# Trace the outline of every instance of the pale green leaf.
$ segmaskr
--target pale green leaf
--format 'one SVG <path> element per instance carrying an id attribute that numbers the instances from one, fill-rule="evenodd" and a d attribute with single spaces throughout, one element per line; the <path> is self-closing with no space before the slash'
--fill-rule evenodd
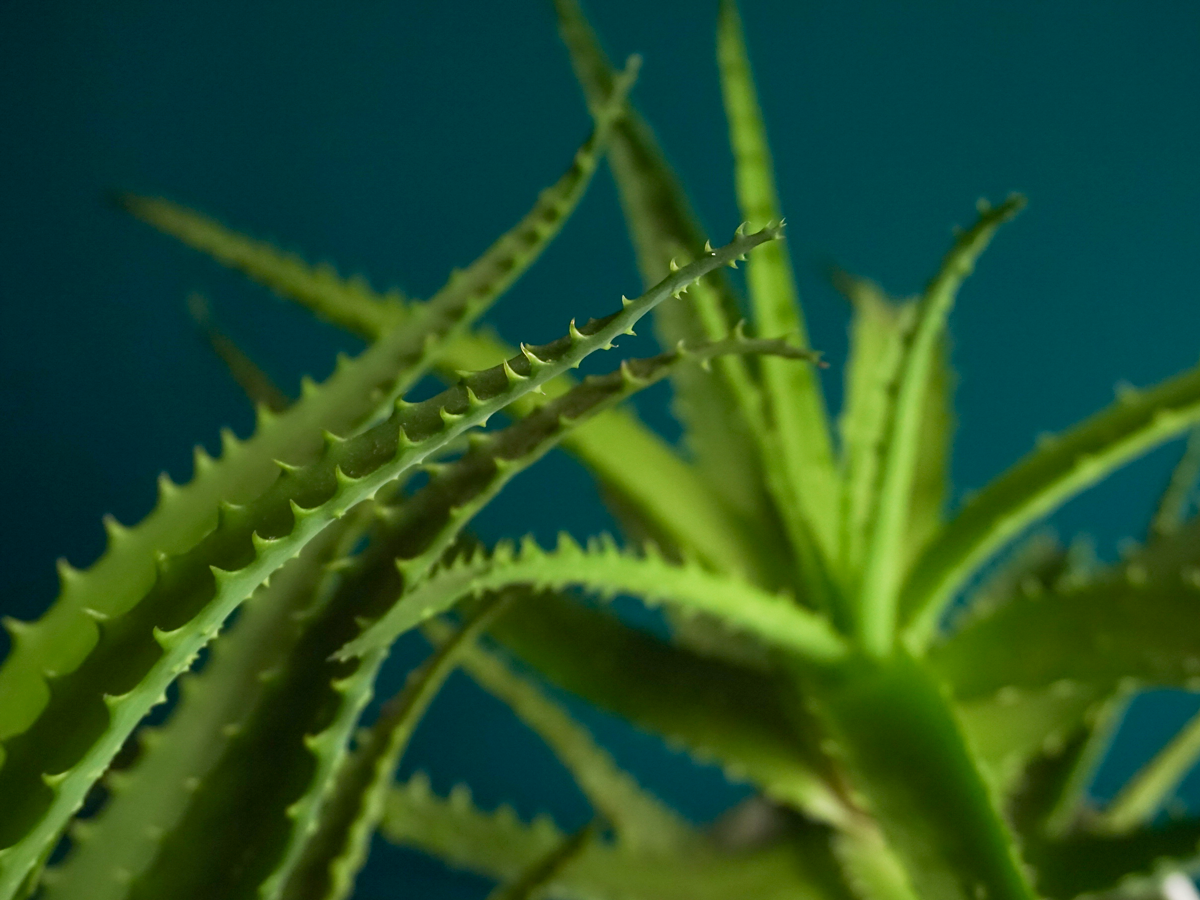
<path id="1" fill-rule="evenodd" d="M 826 559 L 835 556 L 838 530 L 837 483 L 827 414 L 817 372 L 809 369 L 801 371 L 772 360 L 763 360 L 759 367 L 765 407 L 765 427 L 771 441 L 763 458 L 764 469 L 775 470 L 767 480 L 775 495 L 775 503 L 785 520 L 802 519 L 791 524 L 794 540 L 814 541 Z M 746 52 L 744 35 L 734 0 L 722 0 L 718 16 L 717 52 L 735 167 L 735 181 L 741 216 L 752 225 L 781 220 L 768 142 Z M 758 335 L 793 337 L 802 347 L 808 346 L 808 336 L 787 250 L 781 243 L 747 264 L 747 284 L 753 323 Z"/>

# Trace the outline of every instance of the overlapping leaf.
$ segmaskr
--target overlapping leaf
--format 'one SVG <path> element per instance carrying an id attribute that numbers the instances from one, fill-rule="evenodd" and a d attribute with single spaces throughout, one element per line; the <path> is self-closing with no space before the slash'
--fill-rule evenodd
<path id="1" fill-rule="evenodd" d="M 135 725 L 238 605 L 329 523 L 512 402 L 611 342 L 666 297 L 683 292 L 701 276 L 779 235 L 776 228 L 745 237 L 683 269 L 617 313 L 576 329 L 554 343 L 530 349 L 500 366 L 467 377 L 460 384 L 421 404 L 399 406 L 390 418 L 350 440 L 329 439 L 319 459 L 304 468 L 288 467 L 260 498 L 243 507 L 224 507 L 218 526 L 187 551 L 161 561 L 155 583 L 134 609 L 105 621 L 98 641 L 78 668 L 53 680 L 49 699 L 30 728 L 6 741 L 0 787 L 11 800 L 0 853 L 0 897 L 12 896 Z"/>
<path id="2" fill-rule="evenodd" d="M 775 900 L 851 900 L 837 872 L 829 867 L 828 833 L 818 827 L 758 851 L 740 853 L 691 851 L 683 854 L 640 854 L 624 846 L 592 840 L 549 887 L 548 896 L 568 898 L 628 898 L 632 900 L 717 900 L 741 896 Z M 389 795 L 381 831 L 391 841 L 426 851 L 454 865 L 503 882 L 516 878 L 560 847 L 565 835 L 549 820 L 541 817 L 529 825 L 521 822 L 510 808 L 504 806 L 489 814 L 472 806 L 469 791 L 459 785 L 446 800 L 435 795 L 420 774 Z"/>

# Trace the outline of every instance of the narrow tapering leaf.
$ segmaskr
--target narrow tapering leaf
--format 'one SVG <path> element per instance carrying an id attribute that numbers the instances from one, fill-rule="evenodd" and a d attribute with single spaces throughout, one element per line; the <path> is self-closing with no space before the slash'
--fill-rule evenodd
<path id="1" fill-rule="evenodd" d="M 243 504 L 262 494 L 278 476 L 277 460 L 293 466 L 311 463 L 322 450 L 322 432 L 344 435 L 389 412 L 393 402 L 426 371 L 435 348 L 463 333 L 476 316 L 532 262 L 555 229 L 551 228 L 572 208 L 580 185 L 595 168 L 595 134 L 555 189 L 543 194 L 529 215 L 400 327 L 391 330 L 358 359 L 340 364 L 325 385 L 306 388 L 304 398 L 281 416 L 262 420 L 254 437 L 244 442 L 228 441 L 225 455 L 215 462 L 198 449 L 195 474 L 189 485 L 177 486 L 163 475 L 158 506 L 138 525 L 114 534 L 103 556 L 83 573 L 62 564 L 60 598 L 35 625 L 21 627 L 22 637 L 0 666 L 0 742 L 27 728 L 47 701 L 44 673 L 68 673 L 77 667 L 97 641 L 97 618 L 122 616 L 155 581 L 155 562 L 159 555 L 178 553 L 194 545 L 215 527 L 220 502 Z"/>
<path id="2" fill-rule="evenodd" d="M 308 308 L 321 318 L 360 333 L 367 331 L 382 333 L 399 322 L 405 316 L 405 301 L 397 290 L 381 295 L 363 278 L 345 279 L 329 264 L 313 266 L 296 254 L 280 250 L 272 243 L 255 239 L 231 229 L 202 213 L 160 197 L 120 194 L 115 199 L 123 209 L 162 232 L 168 234 L 226 266 L 237 270 L 279 294 Z"/>
<path id="3" fill-rule="evenodd" d="M 819 665 L 835 662 L 847 654 L 847 646 L 823 616 L 797 606 L 791 598 L 767 594 L 744 582 L 706 571 L 693 564 L 674 564 L 655 553 L 640 555 L 621 551 L 607 535 L 582 548 L 564 533 L 554 551 L 546 551 L 529 539 L 516 548 L 503 544 L 490 554 L 479 554 L 445 568 L 405 597 L 385 616 L 345 649 L 343 658 L 365 654 L 386 645 L 430 615 L 448 608 L 461 598 L 524 583 L 538 589 L 580 586 L 608 597 L 630 593 L 652 604 L 663 602 L 721 619 L 732 629 L 748 632 L 760 641 Z"/>
<path id="4" fill-rule="evenodd" d="M 1168 743 L 1121 788 L 1117 795 L 1099 816 L 1093 818 L 1088 825 L 1090 831 L 1111 835 L 1125 835 L 1152 826 L 1156 816 L 1174 798 L 1185 777 L 1194 769 L 1200 757 L 1200 714 L 1193 716 Z M 1196 829 L 1196 840 L 1200 841 L 1200 824 Z"/>
<path id="5" fill-rule="evenodd" d="M 764 492 L 760 461 L 763 416 L 760 394 L 750 367 L 740 359 L 715 363 L 718 379 L 703 378 L 693 371 L 680 371 L 674 379 L 677 413 L 686 425 L 688 446 L 695 452 L 700 469 L 758 540 L 778 544 L 769 523 L 773 514 Z M 677 178 L 666 161 L 649 125 L 632 109 L 614 128 L 607 158 L 614 176 L 644 284 L 655 283 L 674 265 L 703 255 L 706 237 Z M 694 305 L 666 304 L 656 313 L 655 328 L 661 344 L 669 348 L 681 339 L 691 343 L 716 339 L 730 331 L 742 316 L 737 296 L 727 279 L 718 272 L 697 287 Z M 598 40 L 575 0 L 555 0 L 560 32 L 587 100 L 593 105 L 609 93 L 614 72 Z"/>
<path id="6" fill-rule="evenodd" d="M 816 371 L 801 371 L 764 359 L 759 367 L 765 402 L 766 426 L 772 445 L 762 464 L 778 470 L 767 482 L 777 494 L 775 502 L 785 520 L 802 517 L 805 526 L 795 523 L 791 527 L 798 540 L 814 540 L 827 559 L 835 556 L 838 530 L 837 484 L 827 412 Z M 718 16 L 717 52 L 735 167 L 735 181 L 741 216 L 753 225 L 781 219 L 769 147 L 747 55 L 740 18 L 734 0 L 722 0 Z M 790 335 L 803 347 L 808 345 L 807 331 L 786 247 L 780 244 L 748 261 L 746 278 L 753 324 L 758 334 L 771 336 Z"/>
<path id="7" fill-rule="evenodd" d="M 853 896 L 842 884 L 830 857 L 828 832 L 818 827 L 806 829 L 792 839 L 783 839 L 763 849 L 740 852 L 691 848 L 682 854 L 643 854 L 621 844 L 592 840 L 554 883 L 566 897 L 621 897 L 630 900 L 727 900 L 733 896 L 764 900 L 794 900 L 798 895 L 821 900 L 850 900 Z M 490 813 L 477 809 L 463 786 L 457 786 L 445 800 L 432 792 L 426 777 L 419 775 L 390 792 L 380 832 L 390 841 L 435 855 L 452 866 L 503 882 L 515 879 L 560 846 L 565 836 L 551 821 L 541 816 L 530 825 L 519 820 L 511 808 L 504 806 Z"/>
<path id="8" fill-rule="evenodd" d="M 188 296 L 189 311 L 209 346 L 225 365 L 231 375 L 256 408 L 262 407 L 269 413 L 279 413 L 290 405 L 290 400 L 261 368 L 231 339 L 212 322 L 209 304 L 204 296 L 195 292 Z"/>
<path id="9" fill-rule="evenodd" d="M 858 630 L 866 646 L 876 653 L 885 653 L 892 644 L 897 618 L 897 609 L 904 571 L 904 551 L 911 495 L 916 476 L 921 420 L 944 338 L 947 319 L 960 287 L 1001 223 L 1011 219 L 1025 204 L 1024 198 L 1015 195 L 996 207 L 981 202 L 978 222 L 958 237 L 939 270 L 922 293 L 912 326 L 904 335 L 902 355 L 897 377 L 896 398 L 886 430 L 881 461 L 880 484 L 873 516 L 865 568 L 859 589 Z"/>
<path id="10" fill-rule="evenodd" d="M 1152 536 L 1169 534 L 1181 527 L 1190 513 L 1200 475 L 1200 429 L 1195 429 L 1190 434 L 1181 457 L 1172 471 L 1167 485 L 1160 498 L 1151 522 L 1150 532 Z"/>
<path id="11" fill-rule="evenodd" d="M 350 440 L 328 440 L 319 458 L 311 465 L 282 473 L 259 498 L 243 507 L 225 506 L 217 527 L 186 550 L 161 562 L 155 581 L 130 611 L 105 621 L 76 669 L 53 678 L 40 710 L 35 709 L 26 730 L 6 740 L 0 788 L 11 805 L 0 836 L 0 897 L 8 899 L 15 893 L 134 727 L 234 609 L 274 572 L 333 521 L 518 398 L 608 345 L 667 297 L 682 293 L 704 274 L 780 235 L 776 228 L 746 236 L 678 272 L 615 314 L 588 324 L 553 343 L 529 349 L 501 366 L 468 376 L 460 384 L 422 403 L 400 407 L 385 421 Z"/>
<path id="12" fill-rule="evenodd" d="M 697 761 L 718 763 L 733 782 L 749 782 L 772 799 L 822 821 L 845 824 L 855 816 L 836 775 L 820 746 L 821 733 L 793 725 L 792 706 L 797 702 L 789 687 L 768 675 L 672 646 L 631 629 L 614 617 L 547 593 L 525 599 L 493 628 L 492 634 L 552 683 L 663 737 L 669 745 L 686 749 Z"/>
<path id="13" fill-rule="evenodd" d="M 609 753 L 596 742 L 583 724 L 575 720 L 565 708 L 547 695 L 544 689 L 532 679 L 519 673 L 497 654 L 478 643 L 460 654 L 460 665 L 480 686 L 501 700 L 546 743 L 568 770 L 595 810 L 612 826 L 617 839 L 642 850 L 660 851 L 677 849 L 698 838 L 696 832 L 683 818 L 639 785 L 633 776 L 619 768 Z M 434 620 L 427 624 L 426 632 L 440 641 L 447 640 L 452 632 L 441 622 Z"/>
<path id="14" fill-rule="evenodd" d="M 220 759 L 233 737 L 242 729 L 302 631 L 306 610 L 314 601 L 321 568 L 326 563 L 335 529 L 330 529 L 298 558 L 285 565 L 249 602 L 229 633 L 216 643 L 202 673 L 181 679 L 181 699 L 165 726 L 138 732 L 139 754 L 131 768 L 114 771 L 106 780 L 109 796 L 100 812 L 71 832 L 71 850 L 64 861 L 44 876 L 46 900 L 120 900 L 127 897 L 131 883 L 152 863 L 165 836 L 174 829 L 192 801 L 194 791 Z"/>
<path id="15" fill-rule="evenodd" d="M 971 616 L 954 634 L 929 649 L 928 660 L 962 700 L 990 695 L 1006 688 L 1026 690 L 1054 687 L 1063 695 L 1077 689 L 1108 693 L 1123 683 L 1187 685 L 1200 676 L 1200 620 L 1196 615 L 1200 584 L 1196 541 L 1200 523 L 1194 523 L 1175 535 L 1152 545 L 1081 586 L 1059 590 L 1042 590 Z"/>
<path id="16" fill-rule="evenodd" d="M 458 662 L 462 650 L 470 647 L 504 606 L 504 599 L 495 596 L 483 604 L 462 627 L 452 634 L 418 670 L 410 675 L 404 690 L 385 704 L 375 724 L 359 739 L 357 747 L 337 773 L 336 781 L 322 809 L 315 832 L 306 839 L 300 859 L 290 871 L 280 896 L 288 900 L 343 900 L 353 891 L 355 879 L 367 856 L 370 841 L 380 821 L 387 792 L 395 776 L 395 770 L 421 718 Z"/>
<path id="17" fill-rule="evenodd" d="M 922 554 L 907 581 L 902 602 L 908 622 L 906 639 L 915 647 L 923 646 L 935 637 L 946 606 L 969 577 L 1009 539 L 1113 471 L 1156 446 L 1182 434 L 1200 420 L 1200 369 L 1192 369 L 1145 391 L 1124 392 L 1114 404 L 1058 436 L 1042 439 L 1038 448 L 998 478 L 966 504 Z"/>

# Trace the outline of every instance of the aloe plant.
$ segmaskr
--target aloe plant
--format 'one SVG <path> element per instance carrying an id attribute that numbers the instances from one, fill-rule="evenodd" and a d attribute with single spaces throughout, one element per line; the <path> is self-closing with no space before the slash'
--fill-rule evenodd
<path id="1" fill-rule="evenodd" d="M 998 229 L 1025 205 L 1021 196 L 979 205 L 918 297 L 895 301 L 869 280 L 836 274 L 853 311 L 843 410 L 831 423 L 791 271 L 765 134 L 735 5 L 723 0 L 718 17 L 718 59 L 744 225 L 714 250 L 646 124 L 627 101 L 637 62 L 614 71 L 574 0 L 555 0 L 561 30 L 596 124 L 564 175 L 476 261 L 426 301 L 380 294 L 162 198 L 121 196 L 128 212 L 368 341 L 368 348 L 292 402 L 193 304 L 210 341 L 257 406 L 257 430 L 244 442 L 227 433 L 220 460 L 200 453 L 189 484 L 161 479 L 158 506 L 130 529 L 109 520 L 109 549 L 86 571 L 60 566 L 61 596 L 38 622 L 5 621 L 13 645 L 0 670 L 0 898 L 347 898 L 376 833 L 497 881 L 496 897 L 633 898 L 783 897 L 960 900 L 1156 895 L 1199 867 L 1197 822 L 1157 820 L 1200 750 L 1192 722 L 1103 809 L 1086 790 L 1131 694 L 1142 686 L 1189 686 L 1200 674 L 1193 606 L 1200 587 L 1200 523 L 1187 516 L 1200 450 L 1194 431 L 1140 548 L 1108 567 L 1028 530 L 1058 506 L 1147 450 L 1200 425 L 1200 368 L 1145 390 L 1124 390 L 1110 407 L 1040 445 L 954 511 L 946 508 L 952 413 L 946 325 L 959 288 Z M 568 835 L 550 820 L 476 808 L 465 788 L 440 798 L 422 775 L 397 784 L 396 771 L 421 715 L 456 668 L 508 705 L 558 756 L 593 806 L 594 822 Z M 616 181 L 646 288 L 549 344 L 508 348 L 477 321 L 538 256 L 576 206 L 603 155 Z M 542 547 L 529 538 L 484 546 L 469 534 L 470 520 L 516 475 L 560 444 L 591 470 L 613 503 L 624 532 Z M 624 772 L 555 694 L 566 690 L 720 766 L 755 795 L 711 829 L 690 822 Z M 419 628 L 433 650 L 371 723 L 362 720 L 381 668 L 396 640 Z M 651 315 L 663 351 L 576 381 L 569 371 Z M 670 378 L 686 440 L 670 446 L 619 402 Z M 632 596 L 664 610 L 670 635 L 650 635 L 586 597 Z M 404 395 L 431 371 L 449 383 L 436 397 L 412 403 Z M 141 724 L 177 678 L 182 690 L 163 725 Z M 745 297 L 724 269 L 745 259 Z"/>

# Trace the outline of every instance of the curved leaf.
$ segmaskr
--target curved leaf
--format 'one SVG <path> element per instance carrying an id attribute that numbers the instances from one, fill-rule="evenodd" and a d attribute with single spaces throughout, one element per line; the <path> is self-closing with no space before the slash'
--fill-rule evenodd
<path id="1" fill-rule="evenodd" d="M 697 466 L 755 540 L 786 553 L 773 532 L 775 512 L 770 506 L 762 479 L 760 447 L 764 427 L 760 391 L 748 361 L 732 359 L 715 363 L 716 380 L 684 369 L 673 377 L 676 414 L 685 424 L 688 445 L 696 455 Z M 669 271 L 672 262 L 699 258 L 706 250 L 705 235 L 674 172 L 667 163 L 650 127 L 632 108 L 614 127 L 607 158 L 614 177 L 644 284 L 654 283 Z M 742 316 L 737 296 L 728 280 L 718 273 L 697 287 L 693 304 L 664 304 L 655 315 L 655 330 L 663 347 L 671 347 L 682 339 L 690 344 L 717 339 L 731 331 Z M 560 31 L 578 80 L 590 105 L 609 95 L 614 71 L 576 0 L 554 0 Z M 772 572 L 776 585 L 785 574 Z"/>
<path id="2" fill-rule="evenodd" d="M 782 518 L 790 522 L 794 541 L 815 542 L 816 546 L 801 551 L 802 558 L 820 551 L 827 559 L 835 557 L 838 528 L 837 482 L 827 412 L 817 373 L 809 369 L 799 370 L 775 360 L 762 360 L 759 366 L 765 409 L 765 429 L 772 442 L 762 460 L 764 468 L 774 472 L 767 480 Z M 769 148 L 747 56 L 743 31 L 735 0 L 722 0 L 718 13 L 717 52 L 735 167 L 735 181 L 741 217 L 754 224 L 781 219 Z M 747 286 L 755 333 L 772 336 L 793 335 L 801 347 L 808 346 L 808 336 L 786 248 L 780 243 L 757 255 L 747 265 Z"/>
<path id="3" fill-rule="evenodd" d="M 661 851 L 680 847 L 697 838 L 696 833 L 677 813 L 640 786 L 630 774 L 620 769 L 606 750 L 597 744 L 585 727 L 546 694 L 536 682 L 520 674 L 497 655 L 478 644 L 461 653 L 460 665 L 480 686 L 503 702 L 547 744 L 571 774 L 595 810 L 612 826 L 618 840 L 641 850 Z M 429 628 L 443 624 L 434 619 L 426 627 L 426 634 L 432 629 L 442 639 L 448 636 L 446 627 Z"/>
<path id="4" fill-rule="evenodd" d="M 242 444 L 230 433 L 223 434 L 224 457 L 215 462 L 198 448 L 193 481 L 180 487 L 162 475 L 158 505 L 143 521 L 130 529 L 110 521 L 108 548 L 83 574 L 60 562 L 61 593 L 57 601 L 35 625 L 13 626 L 23 634 L 0 666 L 0 742 L 28 728 L 48 699 L 43 677 L 47 672 L 66 673 L 78 667 L 98 638 L 94 618 L 88 611 L 109 617 L 123 615 L 154 582 L 156 556 L 182 552 L 204 537 L 216 525 L 219 502 L 248 503 L 269 487 L 278 474 L 276 459 L 295 466 L 312 462 L 322 450 L 321 431 L 347 435 L 391 408 L 392 401 L 415 383 L 428 367 L 433 349 L 458 334 L 537 256 L 549 227 L 569 211 L 573 188 L 595 168 L 595 147 L 581 153 L 558 189 L 544 194 L 528 216 L 400 328 L 391 330 L 355 361 L 340 361 L 335 372 L 322 387 L 305 382 L 302 400 L 278 417 L 261 408 L 255 436 Z"/>
<path id="5" fill-rule="evenodd" d="M 968 577 L 1003 544 L 1043 516 L 1127 462 L 1200 423 L 1200 369 L 1193 369 L 1147 390 L 1124 392 L 1114 404 L 1059 436 L 1043 440 L 1041 446 L 995 480 L 966 504 L 924 552 L 906 582 L 903 597 L 906 641 L 915 648 L 925 648 L 936 636 L 944 610 Z"/>
<path id="6" fill-rule="evenodd" d="M 969 751 L 960 727 L 937 685 L 913 658 L 898 655 L 882 661 L 861 653 L 835 668 L 805 678 L 816 714 L 831 730 L 836 754 L 879 823 L 881 831 L 903 865 L 918 896 L 930 900 L 974 900 L 980 896 L 998 900 L 1031 900 L 1034 896 L 1024 876 L 1010 835 L 1004 826 Z"/>
<path id="7" fill-rule="evenodd" d="M 825 618 L 798 606 L 789 598 L 768 594 L 746 583 L 706 571 L 693 564 L 674 564 L 649 551 L 642 557 L 621 552 L 607 535 L 584 550 L 563 532 L 554 551 L 544 551 L 531 540 L 523 541 L 519 549 L 503 543 L 491 554 L 481 554 L 450 565 L 401 599 L 397 605 L 339 654 L 344 659 L 390 645 L 400 634 L 465 597 L 526 583 L 538 589 L 578 585 L 610 597 L 620 594 L 634 594 L 648 603 L 665 602 L 712 616 L 781 650 L 823 665 L 844 657 L 847 647 Z"/>
<path id="8" fill-rule="evenodd" d="M 548 888 L 547 896 L 583 900 L 589 898 L 636 900 L 727 900 L 732 896 L 761 900 L 850 900 L 851 896 L 830 864 L 827 831 L 814 827 L 759 851 L 737 853 L 692 849 L 683 854 L 642 854 L 622 845 L 592 840 Z M 433 794 L 425 777 L 418 775 L 389 794 L 381 831 L 388 840 L 433 854 L 450 864 L 499 881 L 512 880 L 560 847 L 565 837 L 549 819 L 542 817 L 529 824 L 522 823 L 508 806 L 489 813 L 476 809 L 465 786 L 457 786 L 446 800 Z"/>
<path id="9" fill-rule="evenodd" d="M 928 650 L 928 662 L 945 678 L 961 701 L 991 695 L 1006 688 L 1032 690 L 1054 687 L 1064 697 L 1077 689 L 1107 695 L 1123 682 L 1162 685 L 1185 685 L 1200 675 L 1200 616 L 1200 554 L 1197 550 L 1200 522 L 1195 522 L 1171 539 L 1158 541 L 1108 574 L 1073 589 L 1040 591 L 977 613 L 948 638 Z"/>
<path id="10" fill-rule="evenodd" d="M 572 330 L 564 338 L 538 348 L 523 348 L 523 354 L 490 370 L 468 376 L 462 383 L 421 404 L 402 404 L 388 420 L 347 441 L 330 437 L 319 460 L 303 468 L 288 467 L 260 498 L 243 507 L 224 507 L 219 525 L 190 549 L 160 561 L 158 577 L 140 602 L 122 615 L 105 618 L 95 642 L 78 667 L 51 680 L 48 699 L 26 730 L 6 740 L 0 788 L 9 804 L 0 839 L 0 897 L 11 898 L 134 727 L 239 604 L 331 522 L 505 406 L 610 343 L 666 297 L 683 292 L 701 276 L 780 234 L 777 228 L 744 237 L 681 270 L 616 314 Z M 16 631 L 18 653 L 24 633 Z"/>
<path id="11" fill-rule="evenodd" d="M 999 226 L 1016 215 L 1025 204 L 1024 198 L 1014 195 L 995 208 L 980 200 L 978 222 L 958 237 L 938 271 L 922 293 L 911 329 L 904 334 L 901 360 L 896 381 L 896 398 L 891 410 L 881 455 L 879 488 L 872 517 L 872 527 L 859 594 L 857 630 L 871 653 L 886 654 L 891 647 L 897 622 L 899 594 L 905 569 L 904 550 L 908 525 L 909 507 L 916 475 L 921 422 L 945 332 L 947 318 L 960 287 Z"/>
<path id="12" fill-rule="evenodd" d="M 552 683 L 622 717 L 638 727 L 662 736 L 669 745 L 685 750 L 698 761 L 719 764 L 732 782 L 751 782 L 769 797 L 819 820 L 848 825 L 856 815 L 820 746 L 822 733 L 793 725 L 796 700 L 772 677 L 718 660 L 704 657 L 632 630 L 614 617 L 546 593 L 526 598 L 494 626 L 491 633 Z"/>

